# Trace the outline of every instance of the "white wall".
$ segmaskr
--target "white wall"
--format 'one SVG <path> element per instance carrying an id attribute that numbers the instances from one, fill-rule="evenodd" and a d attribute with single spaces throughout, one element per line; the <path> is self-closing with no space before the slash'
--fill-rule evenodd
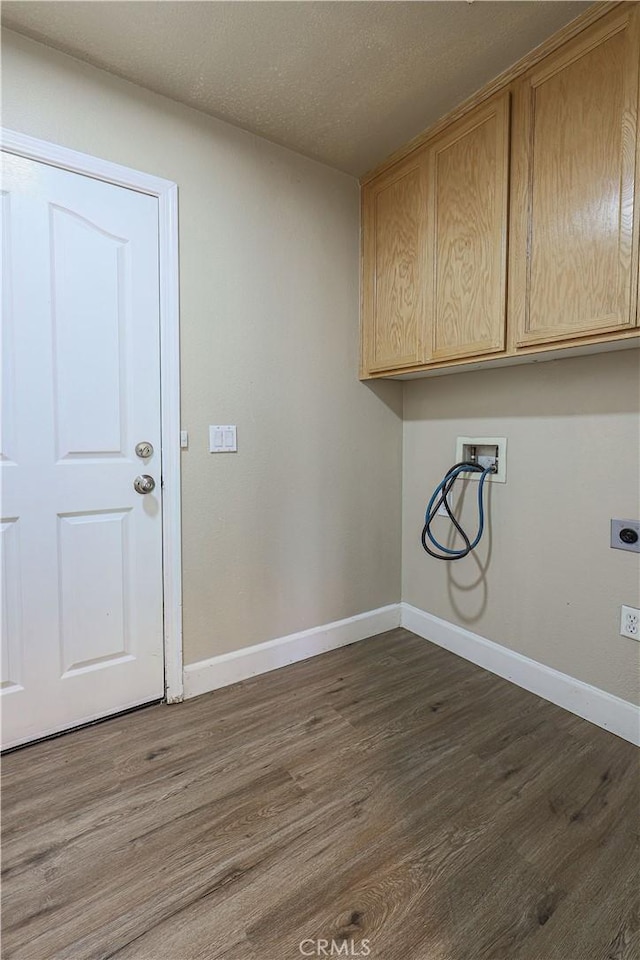
<path id="1" fill-rule="evenodd" d="M 399 601 L 401 512 L 401 385 L 390 383 L 370 387 L 358 383 L 358 188 L 356 180 L 7 31 L 3 35 L 3 124 L 10 128 L 174 180 L 179 184 L 183 427 L 190 432 L 191 447 L 183 456 L 184 648 L 187 663 Z M 238 423 L 238 455 L 212 456 L 206 452 L 208 423 Z"/>
<path id="2" fill-rule="evenodd" d="M 640 515 L 639 350 L 620 352 L 455 375 L 406 384 L 404 402 L 403 599 L 413 605 L 625 699 L 639 701 L 639 643 L 619 636 L 620 604 L 640 606 L 640 556 L 609 548 L 609 521 L 611 517 L 636 518 Z M 507 484 L 490 484 L 489 529 L 476 554 L 455 563 L 438 562 L 422 551 L 420 536 L 428 496 L 454 460 L 457 435 L 508 437 Z M 468 524 L 474 524 L 476 484 L 469 482 L 464 503 Z M 442 532 L 448 521 L 435 519 Z"/>

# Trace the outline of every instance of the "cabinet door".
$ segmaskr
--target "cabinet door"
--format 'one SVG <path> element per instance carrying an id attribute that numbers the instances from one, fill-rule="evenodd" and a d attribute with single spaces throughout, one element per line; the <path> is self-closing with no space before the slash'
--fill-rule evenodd
<path id="1" fill-rule="evenodd" d="M 634 194 L 638 92 L 638 10 L 635 4 L 622 4 L 622 11 L 616 11 L 579 35 L 528 73 L 517 85 L 514 107 L 514 134 L 510 294 L 510 323 L 514 325 L 516 346 L 548 343 L 634 327 L 637 272 L 637 205 Z"/>
<path id="2" fill-rule="evenodd" d="M 423 360 L 423 341 L 425 250 L 426 165 L 424 152 L 418 151 L 363 188 L 362 200 L 363 206 L 362 347 L 364 372 L 394 370 L 413 365 Z"/>
<path id="3" fill-rule="evenodd" d="M 505 349 L 509 141 L 509 93 L 505 93 L 478 108 L 448 128 L 429 145 L 429 184 L 427 258 L 429 274 L 426 290 L 426 320 L 431 336 L 431 356 L 433 361 L 481 355 Z"/>

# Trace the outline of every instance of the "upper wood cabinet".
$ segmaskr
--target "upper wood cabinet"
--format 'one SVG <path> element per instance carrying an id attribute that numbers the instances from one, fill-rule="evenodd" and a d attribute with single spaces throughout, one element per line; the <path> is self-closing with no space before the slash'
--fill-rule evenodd
<path id="1" fill-rule="evenodd" d="M 635 283 L 637 279 L 637 205 L 634 201 L 639 54 L 637 5 L 624 3 L 622 10 L 591 27 L 528 73 L 517 83 L 514 93 L 514 108 L 510 306 L 517 346 L 546 343 L 624 329 L 635 326 Z"/>
<path id="2" fill-rule="evenodd" d="M 508 208 L 509 96 L 507 92 L 483 105 L 370 184 L 363 187 L 363 307 L 362 324 L 363 368 L 370 372 L 410 367 L 434 360 L 483 354 L 505 349 L 506 276 L 506 241 Z"/>
<path id="3" fill-rule="evenodd" d="M 436 137 L 428 147 L 428 194 L 425 296 L 425 327 L 430 336 L 429 352 L 425 359 L 440 360 L 502 351 L 505 346 L 509 140 L 509 96 L 507 92 L 480 107 Z"/>
<path id="4" fill-rule="evenodd" d="M 470 367 L 478 362 L 518 362 L 534 354 L 540 359 L 566 349 L 591 350 L 615 340 L 638 344 L 638 242 L 640 205 L 635 185 L 640 169 L 638 122 L 640 58 L 640 3 L 597 4 L 465 104 L 362 181 L 362 376 L 406 375 L 454 365 Z"/>
<path id="5" fill-rule="evenodd" d="M 426 228 L 426 160 L 423 152 L 395 166 L 389 174 L 378 179 L 368 188 L 364 188 L 362 199 L 363 272 L 362 277 L 362 363 L 365 371 L 389 370 L 420 363 L 424 353 L 423 339 L 425 246 Z"/>

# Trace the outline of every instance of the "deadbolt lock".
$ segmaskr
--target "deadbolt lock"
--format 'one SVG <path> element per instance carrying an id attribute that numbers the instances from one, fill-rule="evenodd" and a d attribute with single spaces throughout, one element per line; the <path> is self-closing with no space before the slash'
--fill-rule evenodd
<path id="1" fill-rule="evenodd" d="M 137 456 L 143 459 L 148 459 L 153 455 L 154 449 L 152 444 L 146 441 L 142 441 L 136 444 L 135 451 Z"/>

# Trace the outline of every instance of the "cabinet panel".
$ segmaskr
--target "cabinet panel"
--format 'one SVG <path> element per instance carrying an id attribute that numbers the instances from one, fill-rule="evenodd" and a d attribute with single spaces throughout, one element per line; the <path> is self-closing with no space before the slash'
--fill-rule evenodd
<path id="1" fill-rule="evenodd" d="M 506 252 L 508 205 L 509 93 L 503 93 L 442 133 L 429 147 L 429 190 L 427 260 L 431 277 L 427 287 L 426 323 L 431 332 L 432 360 L 485 354 L 503 350 L 505 346 L 506 312 Z"/>
<path id="2" fill-rule="evenodd" d="M 512 231 L 512 268 L 510 290 L 510 319 L 515 322 L 517 346 L 571 339 L 635 326 L 635 280 L 632 267 L 637 231 L 634 186 L 638 92 L 638 10 L 629 3 L 629 9 L 609 16 L 546 59 L 519 82 L 514 107 L 514 183 Z"/>
<path id="3" fill-rule="evenodd" d="M 423 360 L 423 338 L 425 251 L 426 158 L 422 152 L 397 166 L 387 175 L 363 189 L 363 367 L 369 371 L 395 369 L 414 364 Z"/>

